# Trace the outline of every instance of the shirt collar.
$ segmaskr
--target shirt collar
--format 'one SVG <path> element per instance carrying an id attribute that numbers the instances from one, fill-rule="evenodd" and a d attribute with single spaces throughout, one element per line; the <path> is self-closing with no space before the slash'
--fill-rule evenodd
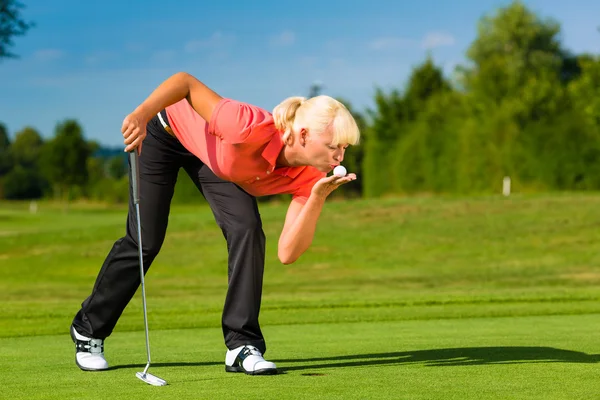
<path id="1" fill-rule="evenodd" d="M 272 138 L 265 148 L 262 153 L 262 157 L 269 162 L 274 169 L 274 173 L 281 175 L 287 176 L 293 179 L 297 177 L 305 167 L 282 167 L 275 169 L 278 156 L 285 145 L 285 143 L 283 142 L 281 133 L 277 132 L 272 136 Z"/>

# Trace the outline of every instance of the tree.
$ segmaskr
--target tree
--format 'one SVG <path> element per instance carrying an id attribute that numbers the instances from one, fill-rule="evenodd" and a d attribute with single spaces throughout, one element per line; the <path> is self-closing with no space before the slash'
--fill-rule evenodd
<path id="1" fill-rule="evenodd" d="M 563 142 L 569 144 L 565 149 L 573 150 L 575 145 L 580 146 L 570 153 L 573 158 L 577 157 L 581 169 L 576 173 L 571 173 L 571 182 L 574 176 L 578 176 L 577 186 L 588 189 L 598 189 L 600 185 L 600 56 L 582 55 L 576 58 L 581 71 L 580 75 L 569 83 L 568 87 L 569 103 L 572 109 L 569 120 L 571 124 L 570 129 L 565 131 L 562 135 L 568 135 Z M 574 121 L 578 115 L 580 116 L 580 121 Z M 573 127 L 579 127 L 578 131 Z M 572 161 L 570 165 L 576 164 Z"/>
<path id="2" fill-rule="evenodd" d="M 8 131 L 6 127 L 3 123 L 0 122 L 0 151 L 3 150 L 7 150 L 10 145 L 10 139 L 8 135 Z"/>
<path id="3" fill-rule="evenodd" d="M 557 37 L 560 31 L 560 24 L 554 20 L 550 19 L 543 20 L 530 10 L 520 1 L 513 1 L 509 6 L 497 9 L 496 14 L 484 16 L 478 23 L 478 36 L 467 51 L 467 57 L 476 65 L 481 65 L 494 58 L 501 57 L 509 59 L 512 63 L 511 67 L 515 70 L 521 72 L 526 69 L 548 63 L 557 64 L 561 61 L 562 50 Z"/>
<path id="4" fill-rule="evenodd" d="M 10 152 L 10 148 L 11 144 L 5 124 L 0 123 L 0 178 L 6 174 L 12 167 L 12 158 Z"/>
<path id="5" fill-rule="evenodd" d="M 449 90 L 435 93 L 424 103 L 419 111 L 418 117 L 408 128 L 407 134 L 400 139 L 394 149 L 395 156 L 390 167 L 396 172 L 394 191 L 403 193 L 422 192 L 437 193 L 457 190 L 458 186 L 457 182 L 458 162 L 457 152 L 460 127 L 464 120 L 465 116 L 463 104 L 465 96 L 458 92 Z"/>
<path id="6" fill-rule="evenodd" d="M 363 187 L 363 193 L 365 197 L 377 197 L 390 190 L 390 183 L 394 178 L 389 176 L 390 169 L 389 165 L 394 156 L 393 149 L 399 138 L 404 132 L 403 128 L 407 123 L 409 119 L 408 109 L 405 101 L 399 90 L 394 89 L 388 94 L 384 93 L 381 89 L 377 89 L 375 95 L 375 110 L 367 110 L 371 123 L 367 130 L 369 138 L 365 146 L 362 170 L 364 178 Z"/>
<path id="7" fill-rule="evenodd" d="M 113 156 L 106 162 L 108 175 L 111 178 L 116 180 L 120 179 L 127 174 L 128 170 L 127 157 L 119 155 L 120 156 Z"/>
<path id="8" fill-rule="evenodd" d="M 20 14 L 20 10 L 24 8 L 22 4 L 15 0 L 0 0 L 0 61 L 4 58 L 13 58 L 17 56 L 10 52 L 9 48 L 13 46 L 13 38 L 17 36 L 23 36 L 33 25 L 33 23 L 24 21 Z"/>
<path id="9" fill-rule="evenodd" d="M 589 123 L 600 128 L 600 56 L 581 55 L 578 59 L 578 64 L 581 70 L 581 73 L 576 80 L 571 81 L 568 88 L 571 99 L 578 109 L 582 110 L 588 119 Z"/>
<path id="10" fill-rule="evenodd" d="M 430 55 L 428 55 L 425 62 L 414 69 L 410 77 L 404 97 L 408 110 L 410 120 L 415 120 L 421 110 L 425 109 L 428 101 L 437 94 L 451 90 L 449 82 L 444 78 L 442 70 L 435 65 Z"/>
<path id="11" fill-rule="evenodd" d="M 38 131 L 31 127 L 25 127 L 15 135 L 15 139 L 10 148 L 11 155 L 14 163 L 22 166 L 25 168 L 37 168 L 39 165 L 39 159 L 44 141 Z"/>
<path id="12" fill-rule="evenodd" d="M 73 188 L 77 186 L 82 186 L 86 183 L 88 176 L 88 159 L 90 152 L 90 147 L 83 137 L 82 129 L 77 121 L 73 120 L 67 120 L 56 125 L 55 132 L 55 136 L 52 140 L 48 142 L 43 151 L 43 162 L 45 174 L 52 186 L 56 197 L 59 197 L 67 201 L 70 199 Z"/>
<path id="13" fill-rule="evenodd" d="M 44 142 L 38 131 L 31 127 L 26 127 L 17 133 L 13 142 L 8 148 L 6 152 L 6 157 L 9 167 L 3 179 L 3 197 L 10 199 L 34 199 L 42 197 L 47 184 L 40 171 L 40 159 L 41 151 Z M 8 143 L 8 138 L 1 139 L 5 135 L 0 134 L 0 144 L 0 148 Z M 4 163 L 2 158 L 0 158 L 0 166 Z"/>
<path id="14" fill-rule="evenodd" d="M 42 198 L 46 183 L 37 169 L 30 168 L 26 168 L 20 165 L 16 165 L 3 179 L 3 195 L 4 199 L 17 200 L 37 199 Z"/>
<path id="15" fill-rule="evenodd" d="M 375 98 L 376 110 L 371 112 L 372 126 L 368 130 L 369 140 L 366 146 L 364 161 L 365 188 L 364 192 L 367 197 L 374 197 L 401 190 L 401 183 L 404 179 L 406 174 L 419 174 L 416 169 L 408 171 L 398 168 L 402 164 L 397 162 L 398 152 L 424 146 L 426 141 L 419 138 L 410 138 L 414 135 L 422 135 L 425 128 L 414 129 L 424 111 L 428 109 L 431 101 L 444 93 L 452 93 L 452 87 L 444 77 L 441 69 L 434 64 L 432 59 L 429 55 L 424 62 L 413 69 L 403 94 L 397 89 L 393 90 L 387 95 L 380 90 L 376 92 Z M 401 144 L 406 141 L 413 142 L 408 147 Z M 412 153 L 411 158 L 416 161 L 417 153 Z M 428 160 L 432 170 L 434 160 Z M 422 178 L 417 186 L 424 184 Z M 435 136 L 441 133 L 431 132 Z M 418 162 L 425 162 L 423 158 Z M 436 141 L 434 136 L 431 140 Z"/>
<path id="16" fill-rule="evenodd" d="M 92 156 L 96 155 L 102 148 L 101 144 L 98 142 L 94 140 L 89 140 L 91 141 L 87 141 L 89 151 L 89 155 Z"/>
<path id="17" fill-rule="evenodd" d="M 364 115 L 355 110 L 352 106 L 349 101 L 341 98 L 336 99 L 344 104 L 355 120 L 361 134 L 360 143 L 355 146 L 351 146 L 346 150 L 342 164 L 346 167 L 348 172 L 356 173 L 358 179 L 350 185 L 342 185 L 336 192 L 344 196 L 358 196 L 362 195 L 363 189 L 363 162 L 365 151 L 365 145 L 367 141 L 367 123 Z"/>
<path id="18" fill-rule="evenodd" d="M 487 116 L 491 110 L 504 106 L 509 108 L 522 127 L 527 121 L 536 120 L 541 116 L 555 114 L 559 105 L 557 100 L 562 94 L 555 90 L 563 78 L 576 75 L 566 51 L 561 46 L 558 36 L 560 32 L 560 25 L 552 19 L 542 19 L 532 12 L 520 1 L 515 1 L 507 7 L 498 9 L 495 14 L 482 17 L 478 27 L 478 35 L 467 51 L 467 57 L 470 61 L 470 67 L 461 67 L 463 78 L 463 85 L 470 93 L 473 98 L 474 111 Z"/>
<path id="19" fill-rule="evenodd" d="M 458 186 L 462 192 L 487 191 L 496 188 L 503 176 L 510 175 L 515 187 L 525 182 L 534 187 L 540 187 L 540 177 L 545 173 L 539 169 L 548 164 L 534 163 L 533 160 L 540 157 L 540 149 L 545 148 L 544 153 L 562 152 L 565 148 L 548 149 L 550 145 L 560 146 L 561 140 L 549 140 L 549 135 L 561 133 L 550 129 L 559 116 L 569 112 L 569 102 L 566 93 L 566 84 L 579 76 L 580 68 L 573 65 L 572 56 L 563 48 L 559 39 L 560 25 L 552 19 L 543 19 L 531 11 L 520 1 L 514 1 L 510 5 L 482 18 L 478 26 L 478 35 L 467 51 L 468 66 L 460 68 L 468 115 L 460 129 L 458 155 L 459 165 Z"/>

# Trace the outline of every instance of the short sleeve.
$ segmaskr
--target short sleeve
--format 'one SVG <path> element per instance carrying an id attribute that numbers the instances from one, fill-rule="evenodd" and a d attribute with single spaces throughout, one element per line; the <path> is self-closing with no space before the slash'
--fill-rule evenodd
<path id="1" fill-rule="evenodd" d="M 251 138 L 255 128 L 263 124 L 272 118 L 269 112 L 258 107 L 245 103 L 226 98 L 222 98 L 213 111 L 208 127 L 208 133 L 216 136 L 232 144 L 244 142 Z"/>

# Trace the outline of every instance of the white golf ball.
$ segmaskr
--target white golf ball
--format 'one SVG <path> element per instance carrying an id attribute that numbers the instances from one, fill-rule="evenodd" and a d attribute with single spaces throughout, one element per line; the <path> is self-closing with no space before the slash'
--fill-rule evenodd
<path id="1" fill-rule="evenodd" d="M 346 168 L 344 166 L 340 165 L 339 165 L 335 167 L 333 171 L 333 174 L 339 177 L 343 177 L 346 176 L 347 172 Z"/>

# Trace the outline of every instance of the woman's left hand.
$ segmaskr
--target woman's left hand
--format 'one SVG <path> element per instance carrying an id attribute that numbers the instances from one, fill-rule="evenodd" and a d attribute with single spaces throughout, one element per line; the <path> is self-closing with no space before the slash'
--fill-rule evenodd
<path id="1" fill-rule="evenodd" d="M 345 176 L 341 177 L 334 175 L 328 176 L 321 179 L 313 186 L 312 190 L 312 194 L 321 197 L 326 198 L 330 194 L 336 189 L 342 185 L 357 179 L 356 174 L 350 173 Z"/>

